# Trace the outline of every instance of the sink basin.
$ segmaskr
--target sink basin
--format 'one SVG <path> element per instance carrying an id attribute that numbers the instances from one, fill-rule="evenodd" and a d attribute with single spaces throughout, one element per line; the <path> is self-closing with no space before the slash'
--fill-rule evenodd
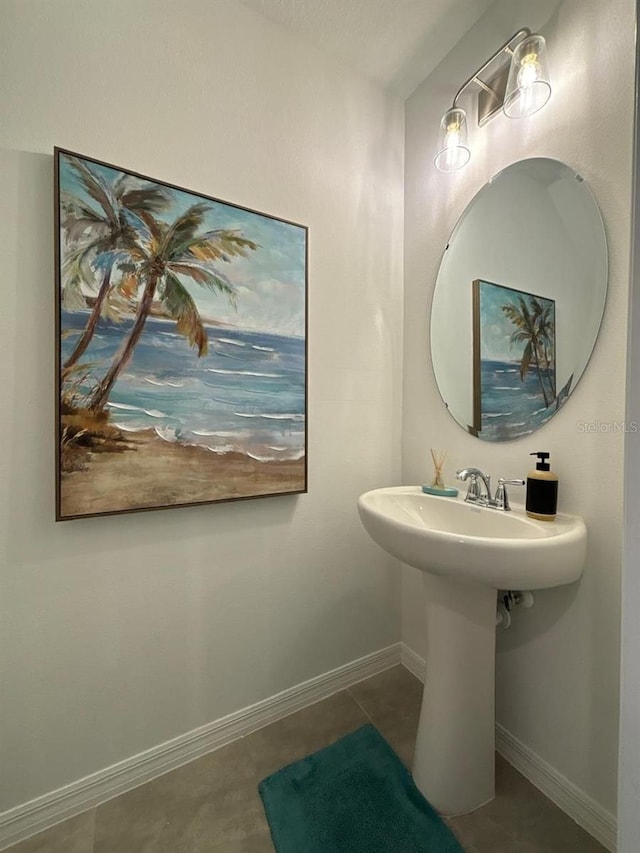
<path id="1" fill-rule="evenodd" d="M 359 514 L 365 529 L 379 546 L 408 565 L 436 574 L 483 583 L 497 589 L 535 589 L 553 587 L 573 582 L 580 577 L 586 555 L 586 525 L 579 516 L 559 514 L 553 523 L 528 518 L 522 507 L 514 506 L 507 512 L 466 503 L 462 497 L 452 498 L 424 494 L 419 486 L 382 488 L 362 494 L 358 502 Z"/>
<path id="2" fill-rule="evenodd" d="M 579 516 L 559 514 L 553 523 L 528 518 L 521 506 L 508 512 L 476 506 L 459 499 L 424 494 L 420 487 L 390 487 L 367 492 L 357 500 L 361 521 L 374 542 L 401 561 L 422 571 L 425 589 L 426 675 L 412 770 L 415 783 L 432 805 L 446 817 L 468 813 L 490 801 L 495 796 L 495 649 L 497 589 L 524 590 L 558 586 L 576 581 L 582 572 L 586 554 L 586 526 Z"/>

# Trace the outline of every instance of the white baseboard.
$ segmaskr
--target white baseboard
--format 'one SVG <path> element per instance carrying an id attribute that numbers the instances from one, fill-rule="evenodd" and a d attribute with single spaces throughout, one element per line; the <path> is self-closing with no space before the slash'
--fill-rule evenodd
<path id="1" fill-rule="evenodd" d="M 397 643 L 284 691 L 271 697 L 40 797 L 0 814 L 0 850 L 136 787 L 337 692 L 400 663 L 423 682 L 426 668 L 424 659 L 403 643 Z M 557 805 L 610 851 L 616 851 L 616 818 L 497 723 L 496 728 L 496 748 L 501 755 Z"/>
<path id="2" fill-rule="evenodd" d="M 407 669 L 417 678 L 424 683 L 426 674 L 426 665 L 425 660 L 405 644 L 401 642 L 401 663 Z"/>
<path id="3" fill-rule="evenodd" d="M 125 760 L 0 814 L 0 850 L 106 801 L 191 761 L 356 683 L 379 673 L 401 662 L 401 644 L 397 643 L 293 687 L 271 697 Z"/>
<path id="4" fill-rule="evenodd" d="M 610 851 L 616 851 L 617 820 L 615 816 L 604 808 L 499 724 L 496 724 L 496 750 L 535 786 L 570 817 Z"/>
<path id="5" fill-rule="evenodd" d="M 526 778 L 571 818 L 588 832 L 610 851 L 616 851 L 617 818 L 605 809 L 515 737 L 497 722 L 496 727 L 496 750 Z M 421 681 L 425 680 L 426 667 L 425 660 L 402 642 L 401 647 L 401 663 Z"/>

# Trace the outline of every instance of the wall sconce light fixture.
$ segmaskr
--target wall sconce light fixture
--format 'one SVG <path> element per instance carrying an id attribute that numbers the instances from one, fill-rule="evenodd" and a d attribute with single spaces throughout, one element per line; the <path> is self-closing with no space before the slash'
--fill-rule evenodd
<path id="1" fill-rule="evenodd" d="M 523 118 L 536 112 L 545 105 L 551 94 L 551 88 L 547 64 L 545 39 L 540 35 L 534 34 L 526 27 L 516 33 L 489 58 L 459 89 L 453 100 L 452 107 L 448 109 L 441 120 L 437 152 L 434 159 L 435 166 L 442 172 L 456 171 L 465 165 L 471 157 L 467 139 L 467 123 L 465 110 L 457 104 L 469 88 L 474 86 L 478 89 L 477 124 L 483 127 L 501 108 L 508 118 Z"/>

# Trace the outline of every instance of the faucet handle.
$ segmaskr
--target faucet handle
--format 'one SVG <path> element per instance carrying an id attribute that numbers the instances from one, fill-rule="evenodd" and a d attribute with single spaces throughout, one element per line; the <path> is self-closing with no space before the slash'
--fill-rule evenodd
<path id="1" fill-rule="evenodd" d="M 501 509 L 504 511 L 510 511 L 510 506 L 506 485 L 525 485 L 525 480 L 521 478 L 511 479 L 499 478 L 494 501 L 496 508 Z"/>

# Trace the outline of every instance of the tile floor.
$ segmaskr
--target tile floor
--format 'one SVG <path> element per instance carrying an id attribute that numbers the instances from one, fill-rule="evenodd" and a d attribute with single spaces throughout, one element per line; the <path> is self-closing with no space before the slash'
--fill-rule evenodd
<path id="1" fill-rule="evenodd" d="M 334 695 L 151 782 L 10 848 L 10 853 L 218 853 L 274 853 L 256 786 L 259 780 L 284 765 L 325 746 L 367 722 L 374 723 L 406 764 L 410 762 L 417 725 L 422 686 L 405 668 L 398 666 Z M 493 802 L 471 814 L 448 821 L 467 853 L 605 853 L 605 849 L 571 820 L 501 758 L 497 757 L 497 795 Z"/>

